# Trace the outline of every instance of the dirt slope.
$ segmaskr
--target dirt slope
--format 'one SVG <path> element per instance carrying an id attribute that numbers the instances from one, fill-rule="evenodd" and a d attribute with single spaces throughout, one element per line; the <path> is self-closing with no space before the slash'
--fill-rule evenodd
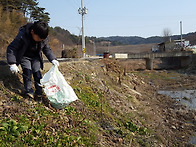
<path id="1" fill-rule="evenodd" d="M 101 59 L 102 60 L 88 61 L 84 60 L 68 62 L 61 62 L 59 69 L 67 81 L 73 88 L 79 99 L 68 106 L 63 110 L 56 111 L 50 109 L 43 104 L 37 104 L 35 101 L 33 105 L 28 105 L 22 96 L 22 80 L 20 75 L 16 76 L 9 74 L 9 70 L 7 66 L 1 65 L 0 78 L 0 125 L 1 123 L 0 143 L 8 146 L 12 146 L 10 142 L 26 146 L 89 146 L 180 146 L 194 146 L 187 143 L 194 134 L 196 129 L 196 112 L 193 110 L 189 110 L 184 106 L 169 97 L 157 94 L 158 89 L 176 89 L 178 88 L 195 89 L 196 85 L 194 84 L 196 79 L 194 75 L 188 75 L 180 74 L 174 71 L 149 71 L 141 69 L 135 72 L 132 67 L 144 67 L 136 62 L 130 61 L 109 60 Z M 5 128 L 16 128 L 12 126 L 18 126 L 14 132 Z M 21 132 L 21 126 L 26 126 Z M 9 124 L 5 127 L 5 123 Z M 16 136 L 15 132 L 19 132 Z M 47 71 L 46 68 L 43 73 Z"/>

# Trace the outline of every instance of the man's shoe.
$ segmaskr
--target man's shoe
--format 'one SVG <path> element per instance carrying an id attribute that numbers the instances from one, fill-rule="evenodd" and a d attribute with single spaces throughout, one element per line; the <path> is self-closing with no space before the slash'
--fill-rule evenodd
<path id="1" fill-rule="evenodd" d="M 42 99 L 43 95 L 35 95 L 35 99 L 34 97 L 35 101 L 37 101 L 39 103 L 43 102 L 42 101 Z"/>
<path id="2" fill-rule="evenodd" d="M 26 98 L 34 99 L 34 98 L 33 94 L 29 93 L 26 93 Z"/>
<path id="3" fill-rule="evenodd" d="M 34 98 L 33 94 L 29 93 L 26 93 L 25 100 L 25 101 L 28 105 L 32 105 L 32 101 Z"/>

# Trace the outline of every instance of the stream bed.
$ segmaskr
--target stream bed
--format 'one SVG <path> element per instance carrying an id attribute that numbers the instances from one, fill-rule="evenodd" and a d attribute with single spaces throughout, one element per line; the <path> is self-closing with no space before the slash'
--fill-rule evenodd
<path id="1" fill-rule="evenodd" d="M 171 90 L 173 91 L 165 90 L 160 90 L 159 89 L 158 94 L 169 96 L 178 101 L 182 104 L 187 106 L 188 109 L 191 109 L 196 110 L 196 90 L 175 90 L 177 91 Z M 192 137 L 189 142 L 190 143 L 194 145 L 196 145 L 196 134 L 195 132 L 195 136 Z"/>
<path id="2" fill-rule="evenodd" d="M 159 89 L 158 94 L 166 95 L 171 97 L 175 99 L 181 103 L 182 104 L 187 106 L 187 108 L 192 109 L 194 109 L 195 111 L 196 107 L 196 90 L 179 90 L 175 91 L 171 90 L 173 91 L 165 90 L 160 90 Z"/>

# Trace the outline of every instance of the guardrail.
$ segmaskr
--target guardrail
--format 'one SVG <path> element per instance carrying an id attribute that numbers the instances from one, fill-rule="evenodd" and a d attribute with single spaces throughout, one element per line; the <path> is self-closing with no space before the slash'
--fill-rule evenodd
<path id="1" fill-rule="evenodd" d="M 152 70 L 153 68 L 153 59 L 158 58 L 164 58 L 168 57 L 166 58 L 173 57 L 180 57 L 181 61 L 181 67 L 185 66 L 191 63 L 192 59 L 193 52 L 189 51 L 179 51 L 177 52 L 166 52 L 150 53 L 140 53 L 132 54 L 128 54 L 128 58 L 131 59 L 145 59 L 146 61 L 146 69 Z"/>
<path id="2" fill-rule="evenodd" d="M 190 51 L 179 51 L 177 52 L 165 52 L 149 53 L 140 53 L 132 54 L 128 54 L 128 58 L 133 59 L 146 59 L 146 58 L 150 59 L 153 58 L 151 59 L 157 58 L 172 57 L 185 57 L 192 56 L 193 53 Z"/>

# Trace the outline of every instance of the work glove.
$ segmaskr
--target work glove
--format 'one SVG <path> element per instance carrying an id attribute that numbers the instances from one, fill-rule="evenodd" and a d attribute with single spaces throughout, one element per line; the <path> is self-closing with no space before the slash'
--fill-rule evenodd
<path id="1" fill-rule="evenodd" d="M 52 64 L 55 66 L 59 66 L 59 62 L 56 60 L 52 60 Z"/>
<path id="2" fill-rule="evenodd" d="M 18 73 L 19 71 L 19 69 L 17 65 L 16 64 L 12 64 L 8 66 L 10 66 L 10 71 L 14 74 Z"/>

